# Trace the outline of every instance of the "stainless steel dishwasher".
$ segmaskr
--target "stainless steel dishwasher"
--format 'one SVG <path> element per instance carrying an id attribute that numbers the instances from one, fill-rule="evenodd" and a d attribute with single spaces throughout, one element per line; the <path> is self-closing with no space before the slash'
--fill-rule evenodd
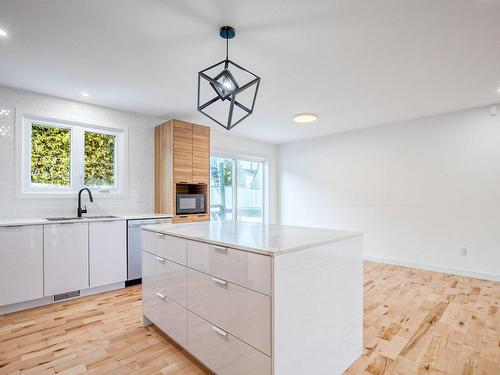
<path id="1" fill-rule="evenodd" d="M 171 223 L 171 218 L 156 218 L 154 219 L 139 219 L 127 220 L 128 227 L 127 238 L 127 279 L 126 284 L 127 286 L 137 284 L 141 282 L 142 272 L 142 245 L 141 247 L 142 239 L 142 227 L 147 225 L 156 224 Z"/>

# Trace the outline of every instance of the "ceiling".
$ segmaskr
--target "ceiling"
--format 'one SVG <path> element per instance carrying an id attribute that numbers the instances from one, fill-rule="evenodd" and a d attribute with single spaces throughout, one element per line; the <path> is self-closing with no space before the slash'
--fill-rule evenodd
<path id="1" fill-rule="evenodd" d="M 197 72 L 224 58 L 224 42 L 218 36 L 218 27 L 228 23 L 236 28 L 237 34 L 230 44 L 230 58 L 262 77 L 255 113 L 231 131 L 237 135 L 278 143 L 342 132 L 488 104 L 500 101 L 500 94 L 495 91 L 500 85 L 500 0 L 311 0 L 226 0 L 90 0 L 1 0 L 0 5 L 0 27 L 9 32 L 10 38 L 0 40 L 0 84 L 163 118 L 174 117 L 207 125 L 211 122 L 196 111 Z M 314 125 L 296 125 L 291 117 L 298 112 L 316 112 L 320 117 Z M 79 95 L 83 89 L 92 95 L 86 100 Z"/>

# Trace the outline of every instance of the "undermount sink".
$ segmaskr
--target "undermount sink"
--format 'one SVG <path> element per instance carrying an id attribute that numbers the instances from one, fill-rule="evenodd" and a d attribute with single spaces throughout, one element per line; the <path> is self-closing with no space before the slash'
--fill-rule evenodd
<path id="1" fill-rule="evenodd" d="M 119 218 L 116 216 L 106 215 L 102 215 L 100 216 L 95 216 L 75 217 L 51 217 L 45 218 L 45 220 L 50 221 L 63 221 L 76 220 L 80 220 L 91 219 L 89 220 L 96 219 L 108 219 Z"/>
<path id="2" fill-rule="evenodd" d="M 84 218 L 74 217 L 47 217 L 49 218 L 45 218 L 45 220 L 50 221 L 58 221 L 75 220 L 79 220 Z"/>
<path id="3" fill-rule="evenodd" d="M 87 216 L 81 218 L 83 219 L 105 219 L 120 218 L 117 216 L 107 215 L 104 215 L 100 216 Z"/>

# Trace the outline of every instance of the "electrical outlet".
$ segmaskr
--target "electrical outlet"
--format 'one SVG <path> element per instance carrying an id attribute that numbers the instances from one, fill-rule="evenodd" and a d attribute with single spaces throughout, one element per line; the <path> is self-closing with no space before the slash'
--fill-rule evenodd
<path id="1" fill-rule="evenodd" d="M 467 257 L 465 256 L 469 256 L 468 255 L 469 250 L 466 248 L 461 248 L 461 255 Z"/>

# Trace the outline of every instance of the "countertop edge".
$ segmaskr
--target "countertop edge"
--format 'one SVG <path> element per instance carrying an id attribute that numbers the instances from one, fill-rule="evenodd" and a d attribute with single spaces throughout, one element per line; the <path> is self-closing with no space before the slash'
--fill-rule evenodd
<path id="1" fill-rule="evenodd" d="M 305 245 L 274 251 L 257 248 L 248 247 L 232 243 L 220 241 L 216 241 L 183 234 L 182 235 L 164 230 L 151 229 L 146 226 L 141 229 L 148 231 L 167 235 L 179 238 L 182 238 L 204 243 L 227 247 L 238 250 L 259 254 L 273 257 L 320 246 L 331 243 L 333 243 L 356 237 L 363 236 L 363 232 L 351 231 L 346 231 L 346 234 L 333 239 L 315 242 Z"/>
<path id="2" fill-rule="evenodd" d="M 159 219 L 166 218 L 171 218 L 174 216 L 171 214 L 129 214 L 131 215 L 110 214 L 110 216 L 116 216 L 112 218 L 90 218 L 70 220 L 49 221 L 43 218 L 32 218 L 0 219 L 0 227 L 26 226 L 37 225 L 46 225 L 66 223 L 83 223 L 96 222 L 111 221 L 134 220 Z"/>

